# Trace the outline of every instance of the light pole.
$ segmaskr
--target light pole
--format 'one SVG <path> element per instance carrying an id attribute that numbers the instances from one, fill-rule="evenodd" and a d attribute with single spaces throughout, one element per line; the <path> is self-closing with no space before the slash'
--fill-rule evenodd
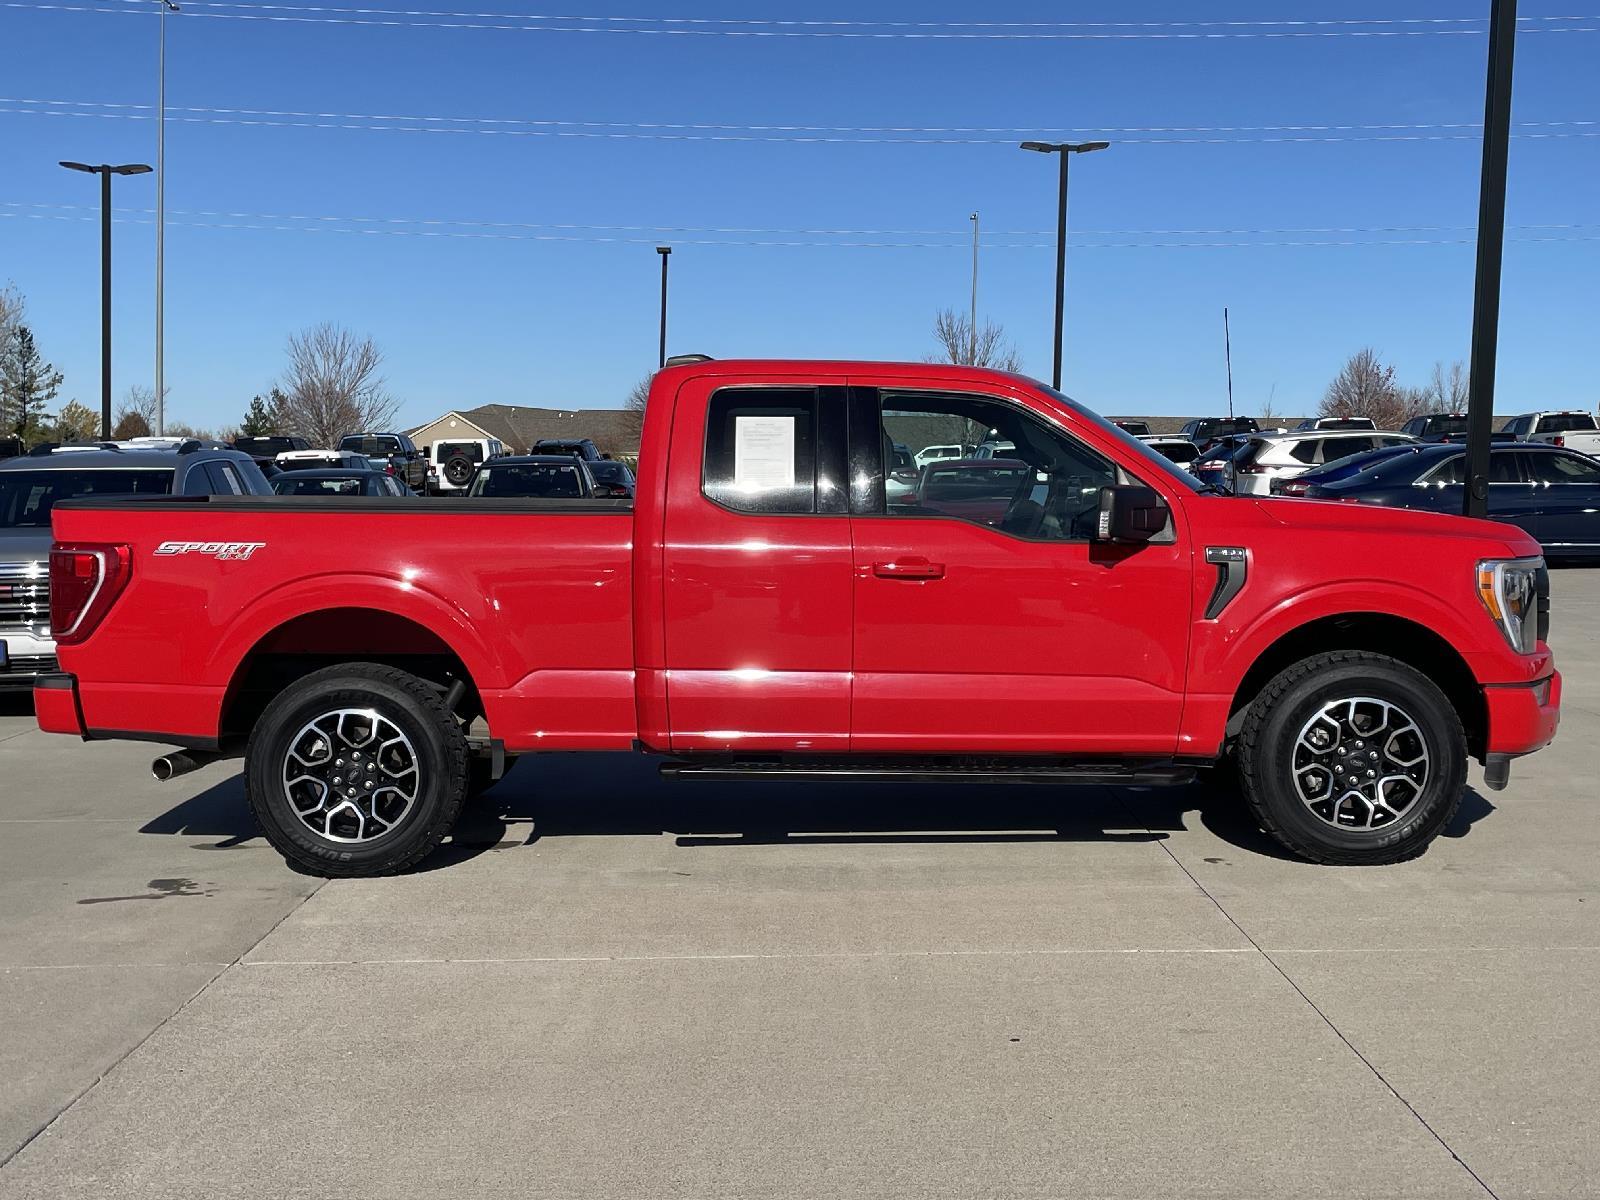
<path id="1" fill-rule="evenodd" d="M 672 250 L 670 246 L 659 246 L 656 248 L 661 262 L 661 283 L 659 357 L 658 366 L 664 367 L 666 362 L 668 283 L 668 262 Z"/>
<path id="2" fill-rule="evenodd" d="M 71 161 L 61 161 L 60 165 L 68 169 L 99 175 L 101 182 L 101 331 L 102 380 L 101 395 L 101 437 L 109 440 L 111 433 L 111 175 L 131 175 L 149 173 L 152 168 L 146 164 L 94 165 Z"/>
<path id="3" fill-rule="evenodd" d="M 1069 161 L 1072 154 L 1090 153 L 1108 148 L 1111 143 L 1103 141 L 1074 144 L 1028 141 L 1020 144 L 1022 149 L 1042 153 L 1054 153 L 1060 155 L 1057 243 L 1057 268 L 1053 371 L 1053 387 L 1060 390 L 1062 374 L 1064 310 L 1065 255 L 1066 250 Z"/>
<path id="4" fill-rule="evenodd" d="M 977 312 L 979 249 L 979 213 L 975 211 L 969 217 L 973 230 L 973 251 L 969 337 L 969 354 L 968 365 L 976 365 L 977 341 L 977 330 L 976 326 Z"/>
<path id="5" fill-rule="evenodd" d="M 158 60 L 158 123 L 155 330 L 155 361 L 156 435 L 164 435 L 164 186 L 166 173 L 164 143 L 165 103 L 165 75 L 166 19 L 168 12 L 180 12 L 180 6 L 172 0 L 158 0 L 161 5 Z"/>
<path id="6" fill-rule="evenodd" d="M 1482 518 L 1488 516 L 1490 450 L 1495 384 L 1507 182 L 1517 10 L 1516 0 L 1492 0 L 1478 230 L 1475 297 L 1470 362 L 1466 481 L 1463 503 L 1465 516 Z"/>

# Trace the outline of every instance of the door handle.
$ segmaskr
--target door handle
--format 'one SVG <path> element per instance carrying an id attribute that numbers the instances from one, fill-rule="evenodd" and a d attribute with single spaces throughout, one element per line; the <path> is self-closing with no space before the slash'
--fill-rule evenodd
<path id="1" fill-rule="evenodd" d="M 915 580 L 943 579 L 946 567 L 941 563 L 933 563 L 921 556 L 910 556 L 893 561 L 873 563 L 873 574 L 881 578 Z"/>

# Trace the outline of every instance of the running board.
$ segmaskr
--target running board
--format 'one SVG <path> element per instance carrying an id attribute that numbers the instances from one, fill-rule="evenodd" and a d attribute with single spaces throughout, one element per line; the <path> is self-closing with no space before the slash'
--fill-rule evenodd
<path id="1" fill-rule="evenodd" d="M 725 759 L 663 762 L 659 771 L 664 778 L 722 781 L 779 780 L 843 781 L 1019 783 L 1056 785 L 1179 786 L 1194 782 L 1197 767 L 1166 761 L 1118 762 L 1079 762 L 994 758 L 968 758 L 941 760 L 840 759 Z"/>

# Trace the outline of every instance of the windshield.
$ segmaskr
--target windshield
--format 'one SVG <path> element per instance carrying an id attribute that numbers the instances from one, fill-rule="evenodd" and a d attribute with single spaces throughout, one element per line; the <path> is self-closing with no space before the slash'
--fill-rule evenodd
<path id="1" fill-rule="evenodd" d="M 1466 416 L 1448 415 L 1441 415 L 1427 418 L 1425 428 L 1427 435 L 1442 435 L 1463 434 L 1467 432 L 1468 422 Z"/>
<path id="2" fill-rule="evenodd" d="M 242 437 L 235 440 L 232 448 L 244 453 L 261 457 L 272 456 L 298 448 L 295 439 L 288 437 L 262 436 L 264 437 Z"/>
<path id="3" fill-rule="evenodd" d="M 364 437 L 357 435 L 344 437 L 338 448 L 343 451 L 352 451 L 366 457 L 386 457 L 400 454 L 402 450 L 398 438 L 391 436 L 380 436 Z"/>
<path id="4" fill-rule="evenodd" d="M 336 478 L 297 478 L 290 474 L 278 476 L 271 484 L 276 495 L 289 496 L 358 495 L 363 494 L 363 482 L 359 477 Z"/>
<path id="5" fill-rule="evenodd" d="M 1106 418 L 1048 386 L 1034 381 L 1039 390 L 1087 423 L 1095 426 L 1110 436 L 1130 455 L 1148 464 L 1152 472 L 1192 492 L 1212 490 L 1194 476 Z"/>
<path id="6" fill-rule="evenodd" d="M 50 528 L 50 510 L 59 501 L 75 497 L 171 493 L 172 470 L 159 469 L 59 469 L 0 473 L 0 528 Z"/>
<path id="7" fill-rule="evenodd" d="M 523 464 L 493 467 L 479 472 L 473 481 L 468 494 L 473 497 L 580 498 L 583 493 L 577 467 L 552 464 Z"/>
<path id="8" fill-rule="evenodd" d="M 1596 428 L 1596 423 L 1593 417 L 1585 413 L 1565 413 L 1545 416 L 1539 420 L 1538 429 L 1540 433 L 1558 433 L 1572 431 L 1592 430 Z"/>

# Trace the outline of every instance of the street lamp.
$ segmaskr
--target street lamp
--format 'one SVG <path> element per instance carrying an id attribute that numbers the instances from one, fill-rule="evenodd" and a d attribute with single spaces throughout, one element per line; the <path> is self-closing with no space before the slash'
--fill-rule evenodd
<path id="1" fill-rule="evenodd" d="M 1056 296 L 1053 371 L 1053 385 L 1058 391 L 1061 387 L 1063 348 L 1065 256 L 1067 229 L 1067 209 L 1069 164 L 1070 156 L 1107 149 L 1111 143 L 1104 141 L 1073 144 L 1027 141 L 1020 144 L 1021 149 L 1047 154 L 1054 153 L 1060 155 Z"/>
<path id="2" fill-rule="evenodd" d="M 164 435 L 164 186 L 166 173 L 164 143 L 165 107 L 165 74 L 166 20 L 168 12 L 179 12 L 181 7 L 173 0 L 158 0 L 161 5 L 158 59 L 158 121 L 155 330 L 155 361 L 156 435 Z"/>
<path id="3" fill-rule="evenodd" d="M 666 363 L 668 280 L 668 261 L 673 249 L 669 246 L 657 246 L 657 252 L 661 257 L 661 286 L 660 319 L 659 366 L 664 367 Z"/>
<path id="4" fill-rule="evenodd" d="M 148 173 L 153 169 L 146 164 L 93 165 L 72 161 L 61 161 L 59 165 L 72 170 L 99 175 L 101 180 L 101 353 L 102 360 L 101 437 L 109 440 L 111 432 L 111 176 L 116 175 L 132 175 Z"/>

